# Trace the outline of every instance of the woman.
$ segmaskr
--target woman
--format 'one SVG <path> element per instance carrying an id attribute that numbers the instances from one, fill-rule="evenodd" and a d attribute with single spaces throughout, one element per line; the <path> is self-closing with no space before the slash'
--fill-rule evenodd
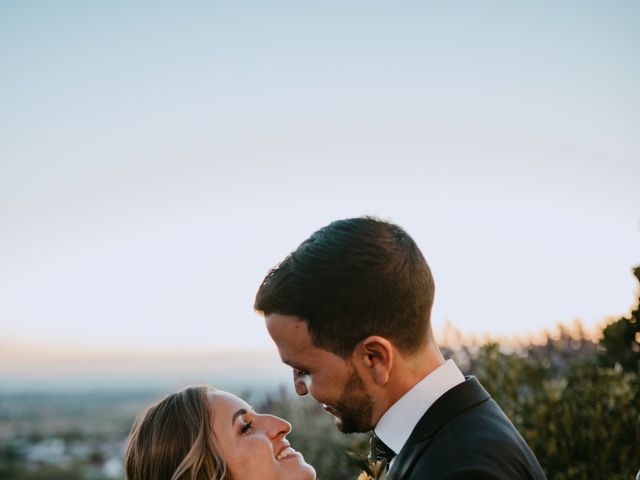
<path id="1" fill-rule="evenodd" d="M 315 480 L 315 471 L 288 443 L 285 436 L 292 430 L 289 423 L 277 417 L 254 412 L 248 404 L 234 395 L 205 385 L 187 388 L 169 396 L 151 407 L 134 423 L 125 454 L 125 473 L 128 480 Z"/>

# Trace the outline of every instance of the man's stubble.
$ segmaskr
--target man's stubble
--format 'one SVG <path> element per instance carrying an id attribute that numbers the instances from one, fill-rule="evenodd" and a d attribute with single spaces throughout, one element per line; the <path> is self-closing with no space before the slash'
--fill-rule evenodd
<path id="1" fill-rule="evenodd" d="M 339 415 L 337 418 L 336 425 L 339 430 L 344 433 L 349 433 L 366 432 L 372 429 L 371 420 L 374 404 L 373 399 L 366 389 L 364 383 L 353 367 L 351 373 L 344 387 L 340 397 L 333 407 Z"/>

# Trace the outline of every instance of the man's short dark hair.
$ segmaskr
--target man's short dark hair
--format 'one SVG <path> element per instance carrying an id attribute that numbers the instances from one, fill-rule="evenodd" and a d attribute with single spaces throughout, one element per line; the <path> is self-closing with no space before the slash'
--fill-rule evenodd
<path id="1" fill-rule="evenodd" d="M 427 263 L 413 239 L 399 226 L 371 217 L 361 217 L 335 221 L 315 232 L 266 276 L 257 292 L 254 309 L 264 315 L 272 314 L 295 315 L 305 320 L 314 345 L 346 358 L 351 354 L 358 342 L 370 335 L 379 335 L 388 339 L 402 352 L 413 353 L 428 341 L 430 333 L 430 317 L 434 294 L 434 281 Z"/>

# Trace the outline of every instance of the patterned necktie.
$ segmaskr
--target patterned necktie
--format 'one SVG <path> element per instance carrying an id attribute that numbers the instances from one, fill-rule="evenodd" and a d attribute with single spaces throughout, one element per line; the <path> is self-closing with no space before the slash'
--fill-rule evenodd
<path id="1" fill-rule="evenodd" d="M 371 457 L 373 460 L 380 461 L 385 460 L 387 467 L 391 461 L 397 454 L 383 442 L 374 434 L 371 439 Z"/>

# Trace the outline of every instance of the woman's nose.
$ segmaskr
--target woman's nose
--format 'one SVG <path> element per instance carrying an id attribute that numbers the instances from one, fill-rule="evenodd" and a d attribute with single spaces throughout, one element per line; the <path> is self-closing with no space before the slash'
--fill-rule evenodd
<path id="1" fill-rule="evenodd" d="M 276 416 L 270 415 L 266 415 L 269 425 L 268 433 L 270 437 L 275 438 L 286 435 L 290 432 L 292 428 L 290 424 L 286 421 Z"/>

